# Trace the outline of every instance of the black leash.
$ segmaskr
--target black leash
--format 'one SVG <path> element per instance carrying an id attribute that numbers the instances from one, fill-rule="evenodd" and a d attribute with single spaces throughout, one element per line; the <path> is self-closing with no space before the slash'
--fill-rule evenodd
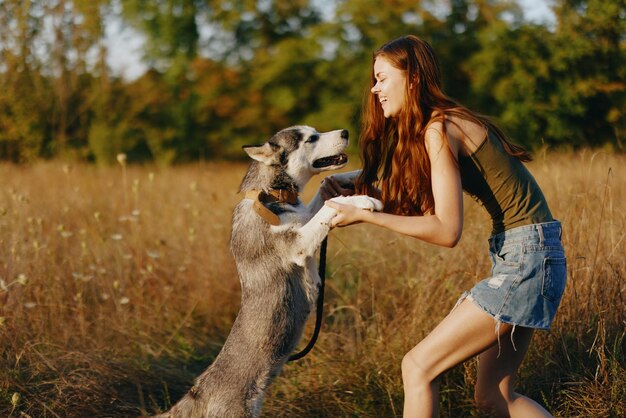
<path id="1" fill-rule="evenodd" d="M 320 279 L 321 279 L 320 283 L 316 309 L 316 322 L 313 334 L 307 346 L 299 352 L 290 356 L 287 361 L 293 361 L 301 359 L 309 353 L 315 344 L 318 337 L 322 322 L 324 297 L 325 281 L 326 258 L 327 240 L 327 236 L 323 241 L 320 248 L 319 271 Z"/>

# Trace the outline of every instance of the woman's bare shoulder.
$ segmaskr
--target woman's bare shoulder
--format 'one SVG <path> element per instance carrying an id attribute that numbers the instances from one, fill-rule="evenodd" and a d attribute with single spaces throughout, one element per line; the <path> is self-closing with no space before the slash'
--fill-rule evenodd
<path id="1" fill-rule="evenodd" d="M 439 152 L 442 148 L 447 148 L 452 152 L 455 157 L 458 155 L 459 147 L 458 141 L 454 135 L 449 134 L 447 123 L 444 130 L 445 119 L 434 120 L 429 123 L 426 129 L 424 137 L 427 150 L 429 153 L 434 152 Z"/>
<path id="2" fill-rule="evenodd" d="M 486 137 L 487 131 L 483 125 L 470 120 L 464 119 L 455 115 L 446 115 L 446 131 L 450 140 L 452 140 L 459 143 L 460 152 L 465 155 L 471 155 L 480 146 Z"/>

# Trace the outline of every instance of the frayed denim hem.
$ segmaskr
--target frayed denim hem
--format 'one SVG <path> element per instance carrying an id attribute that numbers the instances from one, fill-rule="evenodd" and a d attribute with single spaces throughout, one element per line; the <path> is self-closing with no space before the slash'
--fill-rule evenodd
<path id="1" fill-rule="evenodd" d="M 514 350 L 517 351 L 514 340 L 514 333 L 518 324 L 513 323 L 504 321 L 498 315 L 494 315 L 489 312 L 476 301 L 471 294 L 471 292 L 464 292 L 461 296 L 457 301 L 451 312 L 453 312 L 464 300 L 468 300 L 481 309 L 487 314 L 493 318 L 495 323 L 495 327 L 494 331 L 497 337 L 498 345 L 498 359 L 501 353 L 500 330 L 501 324 L 504 323 L 512 325 L 511 335 L 510 337 L 512 345 Z"/>

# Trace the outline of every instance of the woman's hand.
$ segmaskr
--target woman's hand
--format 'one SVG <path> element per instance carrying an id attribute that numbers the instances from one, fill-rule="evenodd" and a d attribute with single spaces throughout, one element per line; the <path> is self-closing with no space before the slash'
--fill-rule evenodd
<path id="1" fill-rule="evenodd" d="M 334 197 L 341 196 L 349 196 L 355 194 L 354 186 L 352 182 L 348 183 L 340 184 L 336 176 L 328 176 L 323 180 L 319 190 L 321 196 L 325 201 Z"/>
<path id="2" fill-rule="evenodd" d="M 355 206 L 347 204 L 343 204 L 330 200 L 325 201 L 325 205 L 334 209 L 338 212 L 331 221 L 330 227 L 342 227 L 347 226 L 353 224 L 362 222 L 364 212 L 371 213 L 364 209 L 360 209 Z"/>

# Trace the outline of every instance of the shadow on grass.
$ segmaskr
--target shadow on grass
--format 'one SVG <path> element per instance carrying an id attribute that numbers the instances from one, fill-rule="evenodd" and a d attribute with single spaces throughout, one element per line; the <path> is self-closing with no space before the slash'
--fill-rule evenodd
<path id="1" fill-rule="evenodd" d="M 3 356 L 0 374 L 0 416 L 61 417 L 75 418 L 94 417 L 135 417 L 158 412 L 171 406 L 191 387 L 196 376 L 209 366 L 218 353 L 221 345 L 211 344 L 195 349 L 193 356 L 179 357 L 166 356 L 154 357 L 125 357 L 113 352 L 58 352 L 47 346 L 33 350 L 18 363 L 8 364 L 7 358 Z"/>
<path id="2" fill-rule="evenodd" d="M 129 357 L 113 351 L 75 352 L 62 352 L 54 347 L 41 345 L 33 347 L 16 362 L 4 351 L 0 359 L 0 417 L 135 417 L 164 411 L 179 400 L 192 385 L 195 378 L 211 364 L 221 348 L 223 341 L 221 337 L 209 343 L 169 355 Z M 590 327 L 587 333 L 580 335 L 565 329 L 538 335 L 520 372 L 518 390 L 548 408 L 556 417 L 583 416 L 591 411 L 602 412 L 602 416 L 617 417 L 626 412 L 626 391 L 624 347 L 624 332 L 615 324 L 605 324 L 601 327 Z M 350 361 L 337 358 L 337 364 L 343 364 L 340 371 L 330 368 L 321 361 L 310 361 L 304 364 L 287 366 L 268 393 L 262 416 L 299 417 L 388 417 L 401 416 L 402 398 L 401 385 L 390 385 L 389 380 L 401 382 L 400 372 L 387 364 L 384 381 L 369 373 L 377 359 Z M 476 364 L 473 360 L 451 370 L 442 378 L 441 417 L 482 417 L 475 409 L 472 398 Z M 340 385 L 333 384 L 334 374 L 345 377 Z M 321 372 L 329 375 L 314 381 Z"/>

